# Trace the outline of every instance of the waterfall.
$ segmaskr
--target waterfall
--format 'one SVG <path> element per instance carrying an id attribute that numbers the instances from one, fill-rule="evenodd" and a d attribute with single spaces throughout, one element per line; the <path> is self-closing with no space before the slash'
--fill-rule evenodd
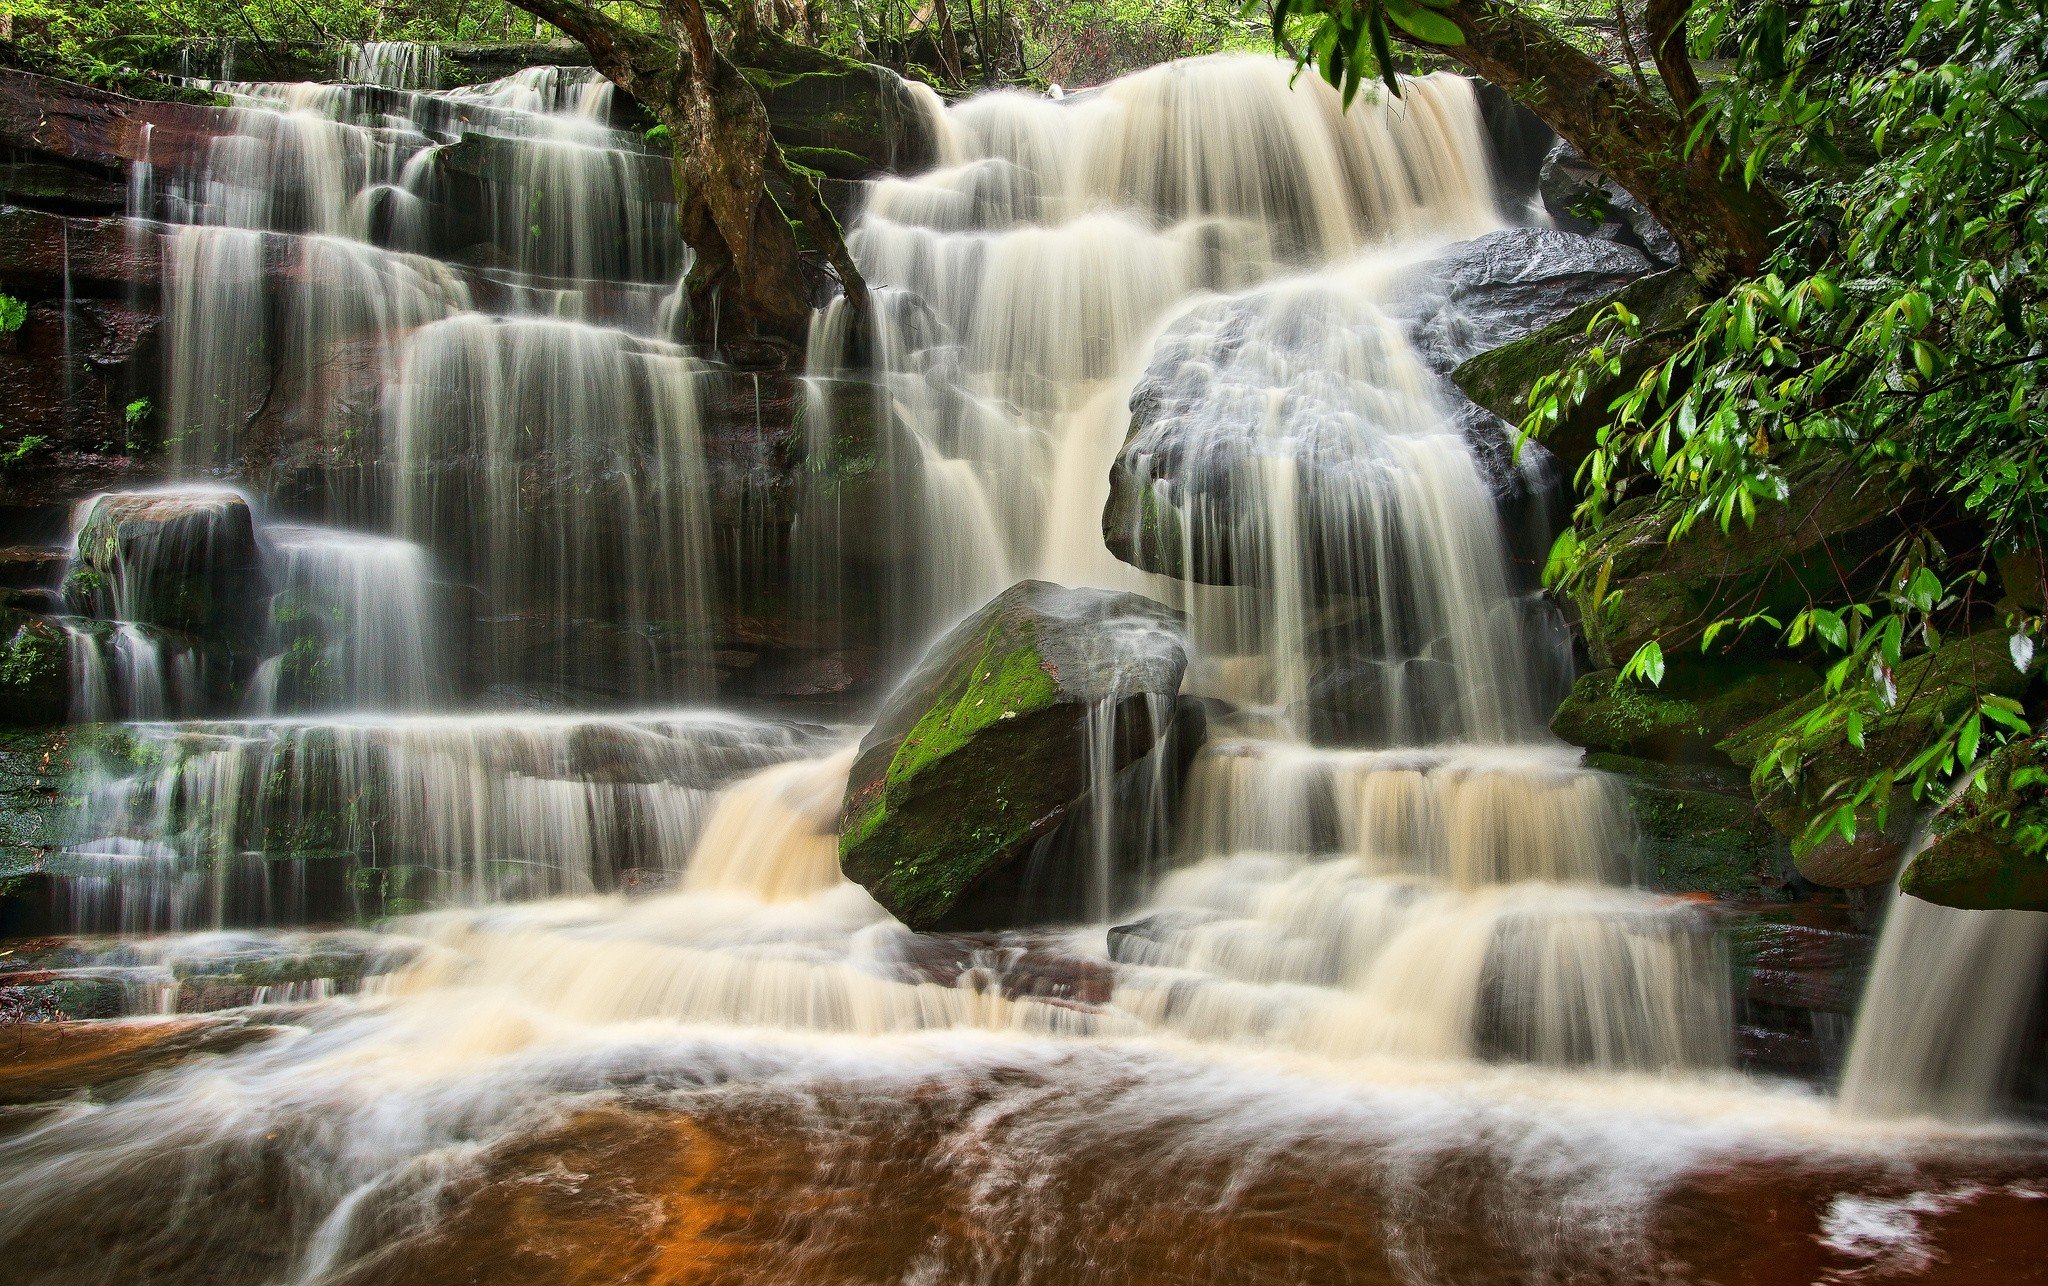
<path id="1" fill-rule="evenodd" d="M 1505 516 L 1527 494 L 1498 429 L 1463 416 L 1401 306 L 1443 246 L 1497 229 L 1500 215 L 1473 86 L 1439 73 L 1355 101 L 1273 57 L 1191 59 L 1061 98 L 905 90 L 938 142 L 933 167 L 867 183 L 848 243 L 874 290 L 868 319 L 833 301 L 814 318 L 795 424 L 764 425 L 764 376 L 677 340 L 683 267 L 668 170 L 594 71 L 543 67 L 448 90 L 428 49 L 371 42 L 342 56 L 343 86 L 220 83 L 236 105 L 202 170 L 137 183 L 131 216 L 162 231 L 172 488 L 96 495 L 76 512 L 64 648 L 81 730 L 69 830 L 24 873 L 54 887 L 60 929 L 155 938 L 72 944 L 125 1006 L 162 1013 L 257 1004 L 244 1047 L 24 1114 L 0 1134 L 0 1249 L 32 1279 L 383 1280 L 499 1210 L 476 1247 L 567 1278 L 544 1220 L 565 1209 L 590 1237 L 689 1266 L 744 1254 L 758 1224 L 772 1244 L 734 1280 L 1159 1280 L 1640 1281 L 1744 1277 L 1695 1264 L 1701 1227 L 1740 1217 L 1818 1266 L 1874 1201 L 1910 1236 L 1939 1200 L 2039 1201 L 2031 1175 L 1945 1189 L 1956 1133 L 1882 1116 L 1981 1116 L 2048 943 L 2038 917 L 1979 916 L 1897 900 L 1840 1101 L 1734 1071 L 1731 955 L 1715 906 L 1648 891 L 1621 788 L 1548 734 L 1564 631 L 1511 555 L 1532 553 Z M 1085 795 L 1024 859 L 1083 920 L 1000 933 L 914 933 L 839 870 L 837 825 L 861 734 L 844 706 L 715 710 L 713 677 L 780 648 L 900 676 L 928 642 L 1021 577 L 1136 591 L 1184 611 L 1192 656 L 1181 693 L 1082 711 Z M 795 626 L 752 655 L 730 640 L 775 632 L 730 593 L 746 543 Z M 1117 769 L 1136 718 L 1162 750 Z M 1892 1262 L 1864 1256 L 1836 1275 L 1883 1277 Z M 733 529 L 772 509 L 788 536 Z M 237 980 L 210 1006 L 207 969 Z"/>
<path id="2" fill-rule="evenodd" d="M 73 880 L 69 918 L 80 930 L 141 932 L 316 921 L 341 915 L 382 914 L 452 902 L 497 902 L 606 891 L 649 880 L 671 881 L 684 872 L 718 788 L 755 768 L 801 755 L 815 738 L 799 728 L 714 714 L 610 719 L 560 716 L 382 716 L 133 725 L 134 753 L 105 757 L 86 781 L 77 841 L 63 855 Z"/>
<path id="3" fill-rule="evenodd" d="M 270 654 L 255 680 L 252 706 L 262 715 L 323 705 L 351 708 L 422 709 L 448 696 L 445 629 L 433 607 L 426 550 L 411 542 L 317 527 L 273 526 L 265 529 L 274 560 L 267 644 Z"/>
<path id="4" fill-rule="evenodd" d="M 1841 1107 L 1847 1112 L 1893 1116 L 1923 1113 L 1959 1120 L 1987 1120 L 1999 1109 L 2033 1003 L 2048 970 L 2048 916 L 2037 912 L 1965 910 L 1941 906 L 1902 893 L 1894 896 L 1858 1015 L 1840 1090 Z"/>

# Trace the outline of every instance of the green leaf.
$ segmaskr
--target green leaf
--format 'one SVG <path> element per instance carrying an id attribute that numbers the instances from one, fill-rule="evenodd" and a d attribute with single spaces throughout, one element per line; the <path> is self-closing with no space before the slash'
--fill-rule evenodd
<path id="1" fill-rule="evenodd" d="M 1622 669 L 1620 677 L 1625 679 L 1642 678 L 1653 686 L 1660 686 L 1665 673 L 1665 661 L 1659 641 L 1652 640 L 1642 644 Z"/>
<path id="2" fill-rule="evenodd" d="M 1452 21 L 1427 9 L 1419 7 L 1410 0 L 1385 0 L 1386 17 L 1416 38 L 1439 46 L 1462 46 L 1465 42 L 1464 33 Z"/>

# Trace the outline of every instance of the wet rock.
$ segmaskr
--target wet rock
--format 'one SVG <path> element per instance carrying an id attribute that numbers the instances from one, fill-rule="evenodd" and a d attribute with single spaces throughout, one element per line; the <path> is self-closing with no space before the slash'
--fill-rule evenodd
<path id="1" fill-rule="evenodd" d="M 1783 707 L 1722 743 L 1722 747 L 1739 765 L 1752 766 L 1782 741 L 1793 741 L 1805 766 L 1795 782 L 1774 771 L 1754 781 L 1762 811 L 1781 832 L 1793 838 L 1798 872 L 1816 884 L 1852 889 L 1885 883 L 1895 874 L 1915 825 L 1913 803 L 1899 790 L 1883 827 L 1870 806 L 1859 812 L 1853 840 L 1834 832 L 1817 843 L 1806 838 L 1810 825 L 1836 808 L 1838 790 L 1907 761 L 1922 743 L 1985 694 L 2019 697 L 2043 672 L 2040 657 L 2025 674 L 2013 666 L 2007 631 L 1997 628 L 1949 640 L 1933 651 L 1905 660 L 1894 675 L 1899 697 L 1897 707 L 1865 723 L 1862 746 L 1852 744 L 1840 723 L 1802 734 L 1798 726 L 1822 699 L 1819 692 Z M 1962 879 L 1951 896 L 1966 896 Z M 1956 854 L 1969 851 L 1967 838 Z"/>
<path id="2" fill-rule="evenodd" d="M 1151 749 L 1161 730 L 1154 718 L 1174 701 L 1187 659 L 1178 614 L 1136 595 L 1025 581 L 1006 591 L 943 637 L 890 699 L 863 743 L 850 776 L 841 823 L 841 866 L 911 928 L 1002 927 L 957 923 L 951 913 L 971 892 L 983 895 L 990 880 L 1021 876 L 1013 867 L 1034 841 L 1052 832 L 1089 788 L 1088 743 L 1092 712 L 1103 709 L 1109 744 L 1099 747 L 1111 770 L 1123 769 Z"/>
<path id="3" fill-rule="evenodd" d="M 1583 354 L 1593 341 L 1586 336 L 1589 323 L 1612 302 L 1624 303 L 1640 321 L 1640 335 L 1628 341 L 1606 336 L 1605 341 L 1622 366 L 1619 373 L 1598 384 L 1581 404 L 1565 410 L 1559 421 L 1545 429 L 1541 444 L 1557 456 L 1564 476 L 1571 476 L 1589 451 L 1615 392 L 1636 382 L 1642 372 L 1674 350 L 1687 334 L 1686 318 L 1701 298 L 1698 282 L 1688 273 L 1672 270 L 1635 280 L 1609 297 L 1588 301 L 1564 316 L 1523 337 L 1463 360 L 1449 376 L 1469 400 L 1516 426 L 1528 416 L 1528 397 L 1538 378 L 1559 371 Z"/>
<path id="4" fill-rule="evenodd" d="M 937 142 L 910 89 L 892 71 L 785 41 L 764 32 L 764 39 L 741 55 L 742 71 L 761 96 L 774 134 L 792 162 L 838 180 L 865 179 L 884 172 L 915 172 L 937 161 Z"/>
<path id="5" fill-rule="evenodd" d="M 2005 745 L 1981 768 L 1983 789 L 1962 789 L 1933 817 L 1933 838 L 1908 864 L 1900 880 L 1901 891 L 1924 900 L 1958 908 L 1978 910 L 2009 909 L 2048 912 L 2048 780 L 2048 742 L 2038 735 Z"/>
<path id="6" fill-rule="evenodd" d="M 1431 368 L 1443 375 L 1470 358 L 1518 340 L 1565 317 L 1589 303 L 1604 300 L 1651 270 L 1649 261 L 1633 248 L 1557 229 L 1507 228 L 1455 245 L 1417 266 L 1389 308 L 1406 323 L 1411 344 Z"/>
<path id="7" fill-rule="evenodd" d="M 0 138 L 19 153 L 112 179 L 125 179 L 127 165 L 144 161 L 166 170 L 191 170 L 203 163 L 214 137 L 225 130 L 226 109 L 191 103 L 141 100 L 42 75 L 0 67 Z"/>
<path id="8" fill-rule="evenodd" d="M 1113 554 L 1146 570 L 1212 584 L 1254 584 L 1273 576 L 1275 561 L 1304 563 L 1310 582 L 1329 592 L 1374 596 L 1379 587 L 1341 583 L 1361 564 L 1362 546 L 1393 537 L 1393 526 L 1372 515 L 1401 505 L 1393 489 L 1409 485 L 1416 471 L 1401 456 L 1405 446 L 1444 429 L 1439 413 L 1422 393 L 1431 376 L 1393 323 L 1349 296 L 1311 283 L 1296 283 L 1219 300 L 1192 309 L 1161 338 L 1131 396 L 1131 429 L 1113 465 L 1102 530 Z M 1292 533 L 1269 531 L 1273 495 L 1296 495 Z M 1372 551 L 1391 562 L 1397 552 Z"/>
<path id="9" fill-rule="evenodd" d="M 10 608 L 0 608 L 0 723 L 22 726 L 37 726 L 63 723 L 69 712 L 71 674 L 66 636 L 61 626 L 47 618 Z"/>
<path id="10" fill-rule="evenodd" d="M 1582 158 L 1571 145 L 1560 138 L 1545 159 L 1537 185 L 1545 209 L 1560 227 L 1636 248 L 1661 268 L 1677 267 L 1680 256 L 1674 239 L 1627 190 Z"/>
<path id="11" fill-rule="evenodd" d="M 50 589 L 59 585 L 69 560 L 69 550 L 60 546 L 23 546 L 0 549 L 0 588 L 11 590 Z"/>
<path id="12" fill-rule="evenodd" d="M 42 1102 L 87 1091 L 102 1091 L 120 1083 L 204 1055 L 224 1053 L 278 1035 L 283 1029 L 239 1018 L 219 1017 L 176 1021 L 78 1022 L 45 1022 L 14 1025 L 0 1041 L 0 1107 Z"/>
<path id="13" fill-rule="evenodd" d="M 241 645 L 257 627 L 260 561 L 252 512 L 242 495 L 219 487 L 106 493 L 95 498 L 78 532 L 76 561 L 65 583 L 65 597 L 80 613 L 104 620 L 121 620 L 186 632 L 207 643 Z"/>

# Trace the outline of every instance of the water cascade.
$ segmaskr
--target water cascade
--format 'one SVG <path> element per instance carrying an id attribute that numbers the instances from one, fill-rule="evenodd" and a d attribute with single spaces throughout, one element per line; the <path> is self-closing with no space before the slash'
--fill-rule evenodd
<path id="1" fill-rule="evenodd" d="M 1845 1109 L 1891 1115 L 1922 1113 L 1964 1120 L 1983 1120 L 1997 1113 L 2026 1029 L 2029 1011 L 2048 971 L 2048 916 L 2024 911 L 1955 910 L 1899 893 L 1893 900 L 1840 1086 Z"/>
<path id="2" fill-rule="evenodd" d="M 96 497 L 80 512 L 71 605 L 80 718 L 133 720 L 94 748 L 73 836 L 51 856 L 63 913 L 74 928 L 177 935 L 121 958 L 136 1005 L 172 1008 L 211 958 L 241 979 L 282 977 L 267 954 L 313 938 L 247 929 L 391 917 L 343 982 L 271 992 L 290 1034 L 141 1081 L 107 1102 L 54 1103 L 0 1137 L 0 1247 L 39 1246 L 28 1280 L 432 1281 L 478 1200 L 519 1212 L 482 1237 L 494 1263 L 527 1263 L 525 1234 L 558 1206 L 610 1231 L 619 1208 L 649 1237 L 714 1228 L 672 1263 L 734 1265 L 732 1281 L 1321 1280 L 1359 1239 L 1403 1282 L 1708 1280 L 1686 1276 L 1698 1229 L 1763 1199 L 1747 1175 L 1802 1168 L 1876 1201 L 1919 1201 L 1910 1159 L 1954 1141 L 1845 1112 L 1810 1088 L 1748 1080 L 1733 1068 L 1730 953 L 1713 908 L 1645 889 L 1621 789 L 1544 729 L 1570 663 L 1507 516 L 1543 476 L 1463 417 L 1411 332 L 1407 292 L 1444 247 L 1500 226 L 1482 119 L 1470 83 L 1447 74 L 1367 93 L 1347 112 L 1334 91 L 1281 60 L 1202 58 L 1055 101 L 1009 90 L 947 104 L 915 87 L 938 164 L 868 184 L 849 245 L 876 290 L 871 326 L 821 310 L 790 438 L 803 460 L 777 575 L 828 634 L 879 617 L 899 669 L 942 631 L 1016 580 L 1138 591 L 1186 614 L 1187 680 L 1145 712 L 1161 741 L 1190 708 L 1207 739 L 1113 773 L 1116 701 L 1090 721 L 1086 803 L 1037 850 L 1080 853 L 1084 887 L 1070 921 L 1002 933 L 913 933 L 839 871 L 839 813 L 862 730 L 814 713 L 676 707 L 714 697 L 729 578 L 719 543 L 709 390 L 746 385 L 675 332 L 673 296 L 686 257 L 657 186 L 666 172 L 593 72 L 540 67 L 485 86 L 439 90 L 440 68 L 410 47 L 367 45 L 344 60 L 342 86 L 224 85 L 238 105 L 202 175 L 154 176 L 136 215 L 164 220 L 174 470 L 170 492 Z M 1846 1103 L 1873 1116 L 1918 1108 L 1988 1112 L 1997 1071 L 1943 1060 L 2007 1026 L 2028 997 L 1987 995 L 1984 1016 L 1925 1047 L 1858 1043 Z M 1903 898 L 1872 985 L 1872 1008 L 1906 1016 L 1925 1004 L 1906 965 L 1932 948 L 1968 972 L 2026 977 L 2039 926 L 1944 915 Z M 734 1187 L 573 1207 L 636 1156 Z M 230 527 L 245 590 L 232 623 L 166 589 L 205 569 L 215 580 Z M 1844 1195 L 1809 1241 L 1864 1267 L 1898 1248 L 1865 1251 Z M 154 630 L 189 633 L 204 663 L 149 649 Z M 898 1193 L 937 1220 L 892 1224 Z"/>

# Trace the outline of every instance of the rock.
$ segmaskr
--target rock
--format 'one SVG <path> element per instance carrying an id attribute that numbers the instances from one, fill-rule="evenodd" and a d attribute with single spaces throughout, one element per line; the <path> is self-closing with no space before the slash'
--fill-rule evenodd
<path id="1" fill-rule="evenodd" d="M 78 218 L 14 207 L 0 207 L 0 280 L 9 292 L 26 299 L 60 302 L 67 298 L 94 297 L 127 300 L 139 292 L 152 295 L 161 283 L 163 255 L 161 231 L 147 225 L 133 225 L 121 218 Z"/>
<path id="2" fill-rule="evenodd" d="M 1572 595 L 1591 656 L 1597 667 L 1620 667 L 1646 642 L 1657 641 L 1668 659 L 1698 648 L 1708 623 L 1728 616 L 1775 610 L 1785 619 L 1811 602 L 1867 582 L 1877 571 L 1864 565 L 1886 531 L 1897 501 L 1882 485 L 1846 461 L 1826 456 L 1788 469 L 1785 502 L 1760 505 L 1752 522 L 1723 532 L 1709 516 L 1696 522 L 1682 538 L 1671 539 L 1681 508 L 1649 497 L 1623 503 L 1583 546 L 1583 565 L 1588 568 Z"/>
<path id="3" fill-rule="evenodd" d="M 1982 790 L 1972 785 L 1960 790 L 1933 818 L 1931 841 L 1907 864 L 1899 885 L 1901 891 L 1926 901 L 1971 910 L 2009 909 L 2048 912 L 2048 741 L 2037 735 L 2005 745 L 1981 767 Z"/>
<path id="4" fill-rule="evenodd" d="M 97 1091 L 200 1055 L 224 1053 L 281 1033 L 285 1029 L 256 1023 L 238 1016 L 171 1021 L 143 1020 L 116 1022 L 42 1022 L 17 1025 L 0 1045 L 0 1107 L 34 1103 L 75 1095 L 82 1091 Z"/>
<path id="5" fill-rule="evenodd" d="M 1666 683 L 1657 687 L 1620 682 L 1618 670 L 1606 669 L 1582 675 L 1552 718 L 1551 730 L 1567 742 L 1598 751 L 1607 751 L 1664 762 L 1728 763 L 1715 745 L 1731 734 L 1819 686 L 1820 678 L 1808 668 L 1783 659 L 1756 663 L 1688 657 L 1668 667 Z"/>
<path id="6" fill-rule="evenodd" d="M 434 152 L 434 164 L 442 171 L 488 182 L 510 185 L 532 185 L 537 175 L 552 173 L 536 166 L 534 150 L 528 141 L 472 130 L 455 143 Z M 613 156 L 614 172 L 621 181 L 620 190 L 636 199 L 658 203 L 673 203 L 676 194 L 669 156 L 651 151 L 639 153 L 620 151 Z"/>
<path id="7" fill-rule="evenodd" d="M 1631 247 L 1555 229 L 1507 228 L 1453 246 L 1411 270 L 1388 310 L 1406 323 L 1409 341 L 1432 369 L 1443 375 L 1476 355 L 1513 342 L 1554 323 L 1593 302 L 1605 300 L 1652 269 L 1648 259 Z"/>
<path id="8" fill-rule="evenodd" d="M 1635 247 L 1661 268 L 1676 268 L 1680 258 L 1677 246 L 1669 232 L 1625 189 L 1581 157 L 1571 145 L 1560 138 L 1546 158 L 1537 184 L 1543 205 L 1560 227 Z"/>
<path id="9" fill-rule="evenodd" d="M 11 607 L 0 609 L 0 672 L 0 723 L 22 726 L 39 726 L 63 723 L 69 714 L 71 680 L 67 641 L 63 628 L 42 615 L 32 615 Z"/>
<path id="10" fill-rule="evenodd" d="M 224 488 L 192 487 L 102 494 L 92 500 L 78 534 L 76 559 L 64 586 L 67 601 L 82 614 L 105 620 L 121 620 L 189 633 L 205 643 L 241 644 L 258 625 L 260 558 L 251 508 L 241 494 Z"/>
<path id="11" fill-rule="evenodd" d="M 1472 81 L 1491 148 L 1496 192 L 1503 218 L 1521 222 L 1539 198 L 1539 185 L 1543 166 L 1558 137 L 1534 111 L 1488 80 Z"/>
<path id="12" fill-rule="evenodd" d="M 1323 591 L 1374 596 L 1379 587 L 1346 583 L 1392 526 L 1377 516 L 1402 507 L 1393 490 L 1410 485 L 1415 472 L 1401 456 L 1412 440 L 1446 428 L 1422 393 L 1432 377 L 1393 324 L 1350 295 L 1309 281 L 1212 301 L 1191 309 L 1162 336 L 1131 396 L 1131 428 L 1113 466 L 1102 528 L 1112 553 L 1145 570 L 1210 584 L 1254 584 L 1271 575 L 1270 491 L 1276 486 L 1299 496 L 1291 539 L 1300 546 L 1310 582 Z"/>
<path id="13" fill-rule="evenodd" d="M 1109 703 L 1114 744 L 1105 748 L 1112 769 L 1121 769 L 1152 749 L 1159 732 L 1152 715 L 1175 698 L 1187 659 L 1178 614 L 1136 595 L 1024 581 L 1003 593 L 944 636 L 888 701 L 860 748 L 849 781 L 841 823 L 842 869 L 910 928 L 969 928 L 953 912 L 970 893 L 984 903 L 997 876 L 1018 877 L 1012 868 L 1036 840 L 1052 832 L 1089 788 L 1088 741 L 1092 712 Z"/>
<path id="14" fill-rule="evenodd" d="M 1643 877 L 1651 888 L 1670 893 L 1705 893 L 1718 898 L 1775 896 L 1782 891 L 1791 872 L 1789 845 L 1758 810 L 1744 774 L 1731 767 L 1669 765 L 1619 754 L 1600 753 L 1587 757 L 1586 766 L 1614 776 L 1626 791 L 1643 861 Z"/>
<path id="15" fill-rule="evenodd" d="M 1643 371 L 1672 352 L 1689 332 L 1684 325 L 1692 308 L 1702 301 L 1698 282 L 1690 274 L 1674 269 L 1630 282 L 1610 297 L 1593 300 L 1528 335 L 1462 361 L 1450 374 L 1451 381 L 1473 402 L 1517 426 L 1527 417 L 1529 393 L 1538 378 L 1562 370 L 1592 346 L 1586 332 L 1593 318 L 1612 303 L 1623 303 L 1640 321 L 1640 335 L 1629 341 L 1606 340 L 1622 365 L 1619 373 L 1598 384 L 1587 398 L 1543 431 L 1541 443 L 1556 455 L 1568 477 L 1594 446 L 1595 434 L 1616 391 L 1634 384 Z"/>
<path id="16" fill-rule="evenodd" d="M 1914 807 L 1902 790 L 1896 790 L 1885 825 L 1879 827 L 1873 808 L 1860 810 L 1853 840 L 1834 833 L 1816 843 L 1806 838 L 1810 825 L 1837 807 L 1834 791 L 1906 762 L 1931 735 L 1985 693 L 2018 698 L 2044 667 L 2039 657 L 2025 675 L 2012 664 L 2006 630 L 1995 628 L 1951 639 L 1933 651 L 1906 660 L 1896 668 L 1897 707 L 1865 725 L 1863 746 L 1853 746 L 1839 722 L 1806 735 L 1796 732 L 1798 723 L 1817 706 L 1823 695 L 1816 692 L 1777 711 L 1723 742 L 1722 747 L 1740 766 L 1753 766 L 1783 739 L 1796 741 L 1805 765 L 1796 782 L 1774 772 L 1752 780 L 1763 813 L 1781 832 L 1791 837 L 1798 871 L 1814 883 L 1846 889 L 1881 884 L 1891 880 L 1915 826 Z"/>
<path id="17" fill-rule="evenodd" d="M 224 107 L 137 99 L 46 76 L 0 67 L 0 136 L 9 147 L 42 160 L 124 181 L 128 164 L 146 161 L 165 171 L 191 171 L 203 163 L 215 137 L 226 130 L 227 111 Z"/>
<path id="18" fill-rule="evenodd" d="M 0 549 L 0 588 L 19 590 L 55 588 L 60 584 L 69 560 L 69 550 L 60 546 L 21 546 Z"/>

